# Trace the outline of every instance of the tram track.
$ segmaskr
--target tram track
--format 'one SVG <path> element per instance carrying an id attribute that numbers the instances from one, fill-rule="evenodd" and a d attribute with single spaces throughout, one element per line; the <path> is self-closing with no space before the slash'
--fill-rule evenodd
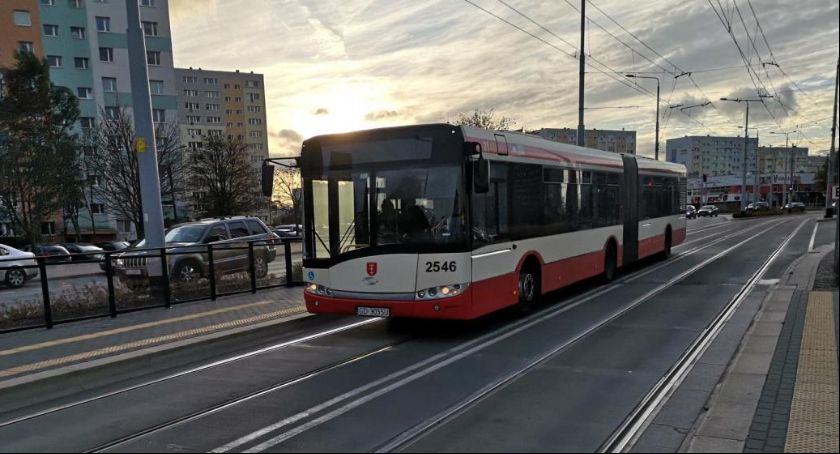
<path id="1" fill-rule="evenodd" d="M 788 221 L 768 221 L 728 235 L 706 245 L 692 249 L 658 266 L 644 270 L 603 289 L 582 295 L 559 308 L 541 313 L 519 325 L 502 333 L 491 333 L 380 379 L 237 439 L 213 450 L 218 453 L 236 451 L 259 442 L 243 452 L 263 452 L 309 430 L 313 429 L 390 392 L 402 387 L 466 357 L 474 354 L 602 295 L 622 285 L 641 278 L 675 262 L 725 241 L 770 224 L 773 228 L 783 225 Z M 530 361 L 524 366 L 498 379 L 440 413 L 405 431 L 379 448 L 376 452 L 388 452 L 401 449 L 433 428 L 470 407 L 478 401 L 524 374 L 549 358 L 566 349 L 632 309 L 766 232 L 762 230 L 693 267 L 652 290 L 577 336 Z M 266 440 L 264 439 L 282 429 L 288 429 Z M 301 422 L 292 428 L 287 428 Z"/>
<path id="2" fill-rule="evenodd" d="M 488 341 L 498 342 L 543 321 L 560 314 L 629 283 L 635 281 L 720 243 L 774 223 L 774 221 L 765 221 L 733 233 L 728 233 L 707 244 L 689 249 L 660 264 L 632 272 L 609 285 L 595 288 L 575 297 L 561 305 L 544 310 L 526 318 L 493 330 L 476 339 L 462 344 L 410 367 L 408 372 L 392 374 L 384 378 L 386 382 L 396 379 L 408 373 L 442 360 L 452 362 L 474 350 L 469 348 Z M 87 450 L 84 452 L 99 452 L 118 448 L 138 440 L 227 409 L 328 373 L 386 351 L 413 338 L 408 338 L 307 372 L 294 377 L 229 399 L 120 437 Z M 0 423 L 0 428 L 29 421 L 66 410 L 103 400 L 199 372 L 281 349 L 286 347 L 379 322 L 381 319 L 368 319 L 262 348 L 124 388 L 42 411 Z M 340 396 L 321 405 L 295 420 L 284 420 L 286 426 L 292 424 L 355 396 Z M 223 447 L 214 452 L 227 452 Z M 784 222 L 775 222 L 774 228 Z M 272 426 L 272 431 L 280 428 Z M 451 361 L 445 359 L 449 355 Z"/>

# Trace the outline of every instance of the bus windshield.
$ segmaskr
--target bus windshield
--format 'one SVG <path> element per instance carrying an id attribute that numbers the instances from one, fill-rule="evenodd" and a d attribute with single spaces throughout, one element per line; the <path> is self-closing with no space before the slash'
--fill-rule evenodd
<path id="1" fill-rule="evenodd" d="M 444 249 L 464 243 L 466 237 L 465 196 L 462 186 L 462 169 L 458 164 L 422 166 L 356 164 L 346 170 L 328 170 L 325 178 L 316 178 L 306 182 L 312 189 L 312 207 L 311 232 L 314 237 L 314 250 L 307 255 L 312 258 L 327 258 L 364 250 L 380 250 L 413 252 Z"/>

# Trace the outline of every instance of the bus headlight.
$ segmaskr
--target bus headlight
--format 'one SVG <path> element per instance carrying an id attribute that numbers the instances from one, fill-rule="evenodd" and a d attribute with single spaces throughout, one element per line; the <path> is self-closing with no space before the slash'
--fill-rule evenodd
<path id="1" fill-rule="evenodd" d="M 416 300 L 420 301 L 441 299 L 454 297 L 463 293 L 467 288 L 469 284 L 457 284 L 434 287 L 418 291 L 416 295 Z"/>
<path id="2" fill-rule="evenodd" d="M 312 294 L 320 295 L 333 296 L 333 290 L 318 284 L 311 283 L 306 286 L 306 291 Z"/>

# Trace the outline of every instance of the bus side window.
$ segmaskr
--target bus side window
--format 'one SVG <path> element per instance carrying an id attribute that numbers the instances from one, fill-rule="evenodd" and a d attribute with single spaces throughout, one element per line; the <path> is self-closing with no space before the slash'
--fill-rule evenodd
<path id="1" fill-rule="evenodd" d="M 490 176 L 490 189 L 487 194 L 473 194 L 473 238 L 479 243 L 491 244 L 505 241 L 509 238 L 508 223 L 507 164 L 492 162 Z"/>

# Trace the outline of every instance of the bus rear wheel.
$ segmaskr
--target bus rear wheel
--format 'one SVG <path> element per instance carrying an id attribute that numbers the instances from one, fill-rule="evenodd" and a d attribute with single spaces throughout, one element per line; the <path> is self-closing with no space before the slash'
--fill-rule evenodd
<path id="1" fill-rule="evenodd" d="M 519 306 L 520 312 L 525 313 L 529 313 L 532 311 L 540 293 L 540 279 L 539 272 L 532 267 L 525 267 L 520 273 L 518 286 Z"/>
<path id="2" fill-rule="evenodd" d="M 671 257 L 672 253 L 673 242 L 672 237 L 672 232 L 670 227 L 666 232 L 665 236 L 664 247 L 661 257 L 664 261 Z"/>
<path id="3" fill-rule="evenodd" d="M 603 278 L 606 283 L 612 282 L 615 279 L 617 271 L 617 249 L 614 242 L 613 244 L 611 241 L 607 248 L 605 256 L 605 261 Z"/>

